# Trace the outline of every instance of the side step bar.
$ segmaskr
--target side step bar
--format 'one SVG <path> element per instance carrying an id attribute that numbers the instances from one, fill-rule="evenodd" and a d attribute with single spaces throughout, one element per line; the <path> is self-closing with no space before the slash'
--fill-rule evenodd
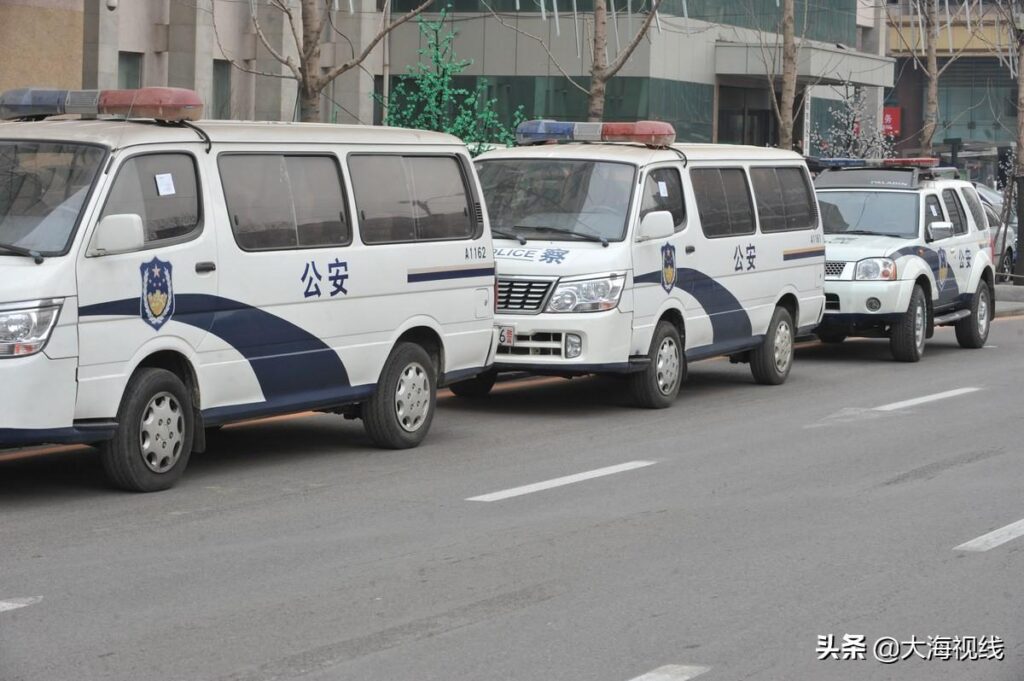
<path id="1" fill-rule="evenodd" d="M 935 317 L 933 321 L 936 326 L 947 326 L 955 323 L 960 320 L 970 316 L 972 312 L 969 310 L 958 310 L 950 313 Z"/>

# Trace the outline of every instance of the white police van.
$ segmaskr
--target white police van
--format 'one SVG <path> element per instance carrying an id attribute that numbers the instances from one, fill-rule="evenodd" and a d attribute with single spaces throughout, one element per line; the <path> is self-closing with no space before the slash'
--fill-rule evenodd
<path id="1" fill-rule="evenodd" d="M 826 235 L 826 313 L 817 334 L 826 343 L 841 343 L 847 336 L 887 337 L 895 360 L 918 362 L 936 326 L 953 325 L 961 347 L 981 348 L 987 340 L 994 301 L 994 271 L 988 220 L 975 189 L 969 182 L 946 178 L 944 170 L 933 169 L 938 159 L 836 160 L 821 161 L 827 167 L 815 180 Z"/>
<path id="2" fill-rule="evenodd" d="M 521 371 L 562 376 L 602 373 L 626 375 L 637 404 L 657 409 L 671 405 L 685 377 L 687 362 L 723 355 L 749 363 L 757 382 L 781 384 L 790 372 L 795 336 L 818 325 L 823 309 L 823 239 L 815 198 L 805 161 L 796 153 L 746 146 L 673 144 L 676 134 L 669 123 L 569 123 L 532 120 L 518 127 L 519 148 L 491 151 L 476 158 L 494 236 L 499 289 L 496 313 L 500 343 L 494 370 L 452 387 L 457 394 L 480 395 L 490 390 L 497 372 Z"/>
<path id="3" fill-rule="evenodd" d="M 473 376 L 493 360 L 494 260 L 478 181 L 465 145 L 448 135 L 396 129 L 308 124 L 197 122 L 201 101 L 189 90 L 147 88 L 136 91 L 11 91 L 0 97 L 0 124 L 0 436 L 0 447 L 47 443 L 100 443 L 107 474 L 122 488 L 144 491 L 167 488 L 179 478 L 192 452 L 205 448 L 204 429 L 233 421 L 310 409 L 361 417 L 372 442 L 387 448 L 414 447 L 425 437 L 434 414 L 436 385 Z M 154 116 L 149 121 L 43 119 L 64 112 Z"/>

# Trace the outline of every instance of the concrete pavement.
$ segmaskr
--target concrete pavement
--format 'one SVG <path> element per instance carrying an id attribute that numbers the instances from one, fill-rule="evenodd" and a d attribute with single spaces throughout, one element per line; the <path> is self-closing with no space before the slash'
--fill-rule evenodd
<path id="1" fill-rule="evenodd" d="M 1016 681 L 1024 676 L 1021 564 L 1024 538 L 1013 537 L 982 552 L 956 548 L 1023 519 L 1019 400 L 1024 319 L 995 321 L 988 349 L 961 350 L 950 329 L 939 329 L 917 366 L 891 362 L 885 340 L 802 346 L 788 383 L 777 387 L 753 386 L 747 367 L 717 360 L 693 365 L 681 399 L 668 411 L 630 409 L 616 380 L 531 379 L 500 385 L 491 397 L 473 402 L 444 396 L 428 442 L 416 451 L 386 452 L 369 449 L 358 423 L 322 415 L 228 428 L 218 434 L 210 452 L 194 459 L 180 488 L 149 496 L 109 492 L 94 454 L 80 450 L 0 463 L 0 602 L 40 599 L 0 614 L 0 680 L 112 679 L 472 681 L 487 679 L 614 681 L 660 678 L 818 680 L 928 679 Z M 897 637 L 997 635 L 1005 641 L 1005 660 L 964 662 L 911 659 L 887 665 L 868 659 L 818 661 L 817 636 Z"/>

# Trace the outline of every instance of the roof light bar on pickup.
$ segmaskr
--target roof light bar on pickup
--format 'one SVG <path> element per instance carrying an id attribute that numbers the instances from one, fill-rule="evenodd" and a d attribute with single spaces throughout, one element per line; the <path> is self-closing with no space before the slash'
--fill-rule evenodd
<path id="1" fill-rule="evenodd" d="M 0 94 L 0 120 L 7 120 L 27 118 L 42 118 L 64 114 L 105 115 L 140 118 L 149 118 L 169 122 L 192 121 L 201 119 L 203 108 L 202 101 L 194 91 L 180 88 L 152 87 L 132 90 L 75 90 L 19 89 L 6 91 Z"/>
<path id="2" fill-rule="evenodd" d="M 665 147 L 675 142 L 676 133 L 672 125 L 661 121 L 641 121 L 629 123 L 573 122 L 566 122 L 550 120 L 534 120 L 521 123 L 516 130 L 517 144 L 525 145 L 554 142 L 624 142 L 637 143 L 655 147 Z"/>
<path id="3" fill-rule="evenodd" d="M 880 159 L 876 158 L 870 159 L 848 158 L 818 158 L 813 160 L 817 165 L 823 168 L 933 168 L 939 164 L 939 159 L 931 157 L 918 157 L 914 158 L 890 158 Z"/>

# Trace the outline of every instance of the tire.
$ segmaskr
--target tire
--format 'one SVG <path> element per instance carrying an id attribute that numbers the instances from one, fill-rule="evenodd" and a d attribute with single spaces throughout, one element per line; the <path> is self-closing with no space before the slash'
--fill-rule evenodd
<path id="1" fill-rule="evenodd" d="M 137 492 L 153 492 L 171 488 L 181 477 L 190 459 L 194 435 L 194 416 L 191 395 L 181 379 L 170 371 L 154 368 L 145 368 L 137 371 L 128 383 L 118 411 L 118 428 L 113 439 L 101 445 L 101 461 L 109 479 L 117 488 Z"/>
<path id="2" fill-rule="evenodd" d="M 362 414 L 365 431 L 376 446 L 388 449 L 404 449 L 418 446 L 429 431 L 436 405 L 436 370 L 429 354 L 419 345 L 403 341 L 394 348 L 383 369 L 374 394 L 363 404 Z"/>
<path id="3" fill-rule="evenodd" d="M 1012 277 L 1014 266 L 1013 253 L 1012 249 L 1007 249 L 1003 259 L 996 264 L 999 268 L 999 272 L 997 278 L 997 282 L 1002 283 L 1008 283 L 1012 282 Z"/>
<path id="4" fill-rule="evenodd" d="M 923 354 L 928 328 L 928 317 L 927 304 L 924 293 L 920 286 L 914 285 L 908 309 L 900 320 L 893 325 L 890 335 L 890 349 L 893 356 L 897 361 L 906 362 L 919 362 Z"/>
<path id="5" fill-rule="evenodd" d="M 681 384 L 685 379 L 687 368 L 684 348 L 679 332 L 675 326 L 667 321 L 659 321 L 655 329 L 648 355 L 651 363 L 642 371 L 630 374 L 627 378 L 632 401 L 637 406 L 650 409 L 662 409 L 671 406 L 677 397 Z"/>
<path id="6" fill-rule="evenodd" d="M 497 377 L 497 372 L 493 371 L 487 371 L 469 379 L 453 383 L 448 386 L 449 390 L 457 396 L 467 398 L 479 398 L 487 396 L 490 392 L 494 385 Z"/>
<path id="7" fill-rule="evenodd" d="M 975 349 L 982 348 L 986 343 L 991 325 L 992 311 L 992 299 L 991 290 L 985 281 L 981 281 L 972 301 L 971 310 L 971 315 L 955 323 L 955 330 L 957 341 L 962 348 Z"/>
<path id="8" fill-rule="evenodd" d="M 845 341 L 848 335 L 844 332 L 838 331 L 817 331 L 816 334 L 818 338 L 822 343 L 829 344 L 839 344 Z"/>
<path id="9" fill-rule="evenodd" d="M 784 383 L 791 369 L 793 361 L 795 336 L 792 318 L 788 310 L 782 307 L 776 307 L 762 344 L 750 352 L 750 368 L 756 382 L 765 385 L 778 385 Z"/>

